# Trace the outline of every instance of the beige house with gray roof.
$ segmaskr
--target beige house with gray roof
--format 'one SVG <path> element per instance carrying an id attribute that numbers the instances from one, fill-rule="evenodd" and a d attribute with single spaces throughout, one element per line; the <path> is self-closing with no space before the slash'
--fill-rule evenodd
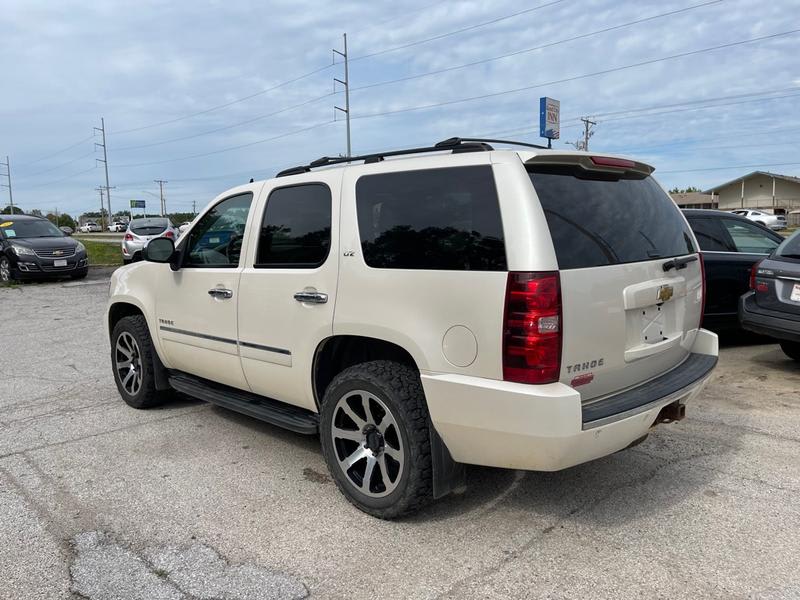
<path id="1" fill-rule="evenodd" d="M 786 213 L 796 209 L 800 209 L 800 178 L 761 171 L 755 171 L 748 174 L 706 190 L 703 194 L 710 194 L 716 197 L 719 210 L 731 210 L 744 208 L 759 209 L 776 213 Z"/>

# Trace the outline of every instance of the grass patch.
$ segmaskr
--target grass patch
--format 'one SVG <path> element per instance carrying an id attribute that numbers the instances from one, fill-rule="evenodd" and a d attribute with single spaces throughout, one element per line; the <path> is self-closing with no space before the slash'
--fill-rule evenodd
<path id="1" fill-rule="evenodd" d="M 107 242 L 93 241 L 84 239 L 80 241 L 86 248 L 90 265 L 122 265 L 123 261 L 120 244 L 117 242 Z"/>

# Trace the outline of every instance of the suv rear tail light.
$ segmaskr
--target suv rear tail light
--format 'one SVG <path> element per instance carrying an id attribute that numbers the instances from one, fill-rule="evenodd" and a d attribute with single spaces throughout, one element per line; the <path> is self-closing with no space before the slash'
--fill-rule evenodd
<path id="1" fill-rule="evenodd" d="M 126 233 L 125 237 L 124 235 L 124 240 L 127 241 L 133 241 L 134 238 L 132 234 L 130 233 Z"/>
<path id="2" fill-rule="evenodd" d="M 558 381 L 560 372 L 562 339 L 560 281 L 558 272 L 508 272 L 506 295 L 503 338 L 503 378 L 507 381 L 534 384 L 552 383 Z"/>
<path id="3" fill-rule="evenodd" d="M 174 233 L 170 230 L 169 230 L 165 232 L 164 236 L 171 239 L 174 239 Z"/>
<path id="4" fill-rule="evenodd" d="M 703 255 L 702 253 L 698 253 L 701 274 L 702 286 L 701 313 L 699 326 L 697 327 L 702 328 L 704 318 L 706 302 L 706 298 L 707 290 L 705 268 Z"/>

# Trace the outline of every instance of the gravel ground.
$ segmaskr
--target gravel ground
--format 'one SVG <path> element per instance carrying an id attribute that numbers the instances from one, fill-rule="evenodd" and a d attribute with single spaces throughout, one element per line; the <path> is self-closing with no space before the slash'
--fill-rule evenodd
<path id="1" fill-rule="evenodd" d="M 0 598 L 147 598 L 344 598 L 800 598 L 800 367 L 784 357 L 776 345 L 726 345 L 712 381 L 681 423 L 658 426 L 644 444 L 587 465 L 552 474 L 469 468 L 467 493 L 449 498 L 402 522 L 382 522 L 359 513 L 344 500 L 328 477 L 316 439 L 288 433 L 234 413 L 187 399 L 156 410 L 136 411 L 122 404 L 112 380 L 102 318 L 107 296 L 107 272 L 99 272 L 85 281 L 0 288 L 0 529 Z"/>

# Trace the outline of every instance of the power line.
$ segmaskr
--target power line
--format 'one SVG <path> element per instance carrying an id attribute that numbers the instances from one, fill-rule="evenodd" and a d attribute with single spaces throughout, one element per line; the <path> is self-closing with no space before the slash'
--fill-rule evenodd
<path id="1" fill-rule="evenodd" d="M 795 29 L 787 31 L 700 49 L 648 60 L 594 72 L 551 81 L 533 84 L 517 88 L 475 96 L 428 104 L 363 115 L 353 115 L 353 119 L 373 118 L 445 106 L 478 100 L 491 98 L 557 84 L 565 83 L 597 76 L 604 75 L 629 69 L 713 51 L 776 38 L 799 33 L 800 29 Z"/>
<path id="2" fill-rule="evenodd" d="M 81 144 L 91 140 L 95 136 L 91 135 L 89 137 L 82 139 L 75 143 L 62 149 L 52 153 L 29 162 L 24 164 L 23 166 L 28 166 L 39 162 L 46 159 L 57 155 L 67 151 Z"/>
<path id="3" fill-rule="evenodd" d="M 439 74 L 479 65 L 544 49 L 566 43 L 586 38 L 665 17 L 720 3 L 726 0 L 711 0 L 707 2 L 643 18 L 579 35 L 544 44 L 537 46 L 484 59 L 427 72 L 375 83 L 354 87 L 353 92 L 358 91 Z"/>
<path id="4" fill-rule="evenodd" d="M 50 185 L 54 185 L 73 178 L 83 174 L 87 173 L 96 169 L 96 165 L 90 168 L 64 177 L 60 179 L 48 182 L 31 185 L 27 186 L 29 188 L 34 188 L 45 187 Z"/>
<path id="5" fill-rule="evenodd" d="M 690 173 L 695 172 L 713 171 L 724 170 L 729 170 L 749 168 L 775 167 L 778 166 L 795 166 L 800 165 L 798 162 L 791 162 L 787 163 L 768 163 L 754 164 L 730 166 L 723 166 L 703 168 L 699 168 L 680 170 L 672 170 L 660 171 L 661 174 Z"/>
<path id="6" fill-rule="evenodd" d="M 353 62 L 408 48 L 473 30 L 490 25 L 551 6 L 562 3 L 567 0 L 553 0 L 553 1 L 530 8 L 519 11 L 483 22 L 427 38 L 373 52 L 349 59 Z"/>
<path id="7" fill-rule="evenodd" d="M 111 132 L 115 135 L 120 135 L 170 124 L 212 112 L 250 99 L 270 92 L 285 86 L 296 82 L 328 69 L 332 68 L 333 64 L 329 64 L 318 68 L 260 91 L 225 103 L 179 117 L 142 126 Z"/>
<path id="8" fill-rule="evenodd" d="M 116 149 L 116 152 L 126 151 L 151 147 L 194 138 L 215 133 L 229 129 L 256 122 L 263 119 L 281 114 L 297 108 L 305 106 L 333 96 L 338 92 L 331 92 L 282 109 L 258 116 L 233 124 L 189 135 L 169 139 L 151 143 L 123 147 Z"/>
<path id="9" fill-rule="evenodd" d="M 243 144 L 220 149 L 214 151 L 165 160 L 140 163 L 116 165 L 119 168 L 126 168 L 148 166 L 193 159 L 222 153 L 272 141 L 325 126 L 335 122 L 334 120 L 327 121 L 267 138 Z"/>
<path id="10" fill-rule="evenodd" d="M 32 174 L 24 175 L 22 179 L 29 179 L 47 173 L 57 170 L 63 167 L 76 162 L 82 159 L 94 154 L 95 150 L 94 149 L 86 154 L 85 154 L 66 162 L 60 164 L 50 168 Z"/>

